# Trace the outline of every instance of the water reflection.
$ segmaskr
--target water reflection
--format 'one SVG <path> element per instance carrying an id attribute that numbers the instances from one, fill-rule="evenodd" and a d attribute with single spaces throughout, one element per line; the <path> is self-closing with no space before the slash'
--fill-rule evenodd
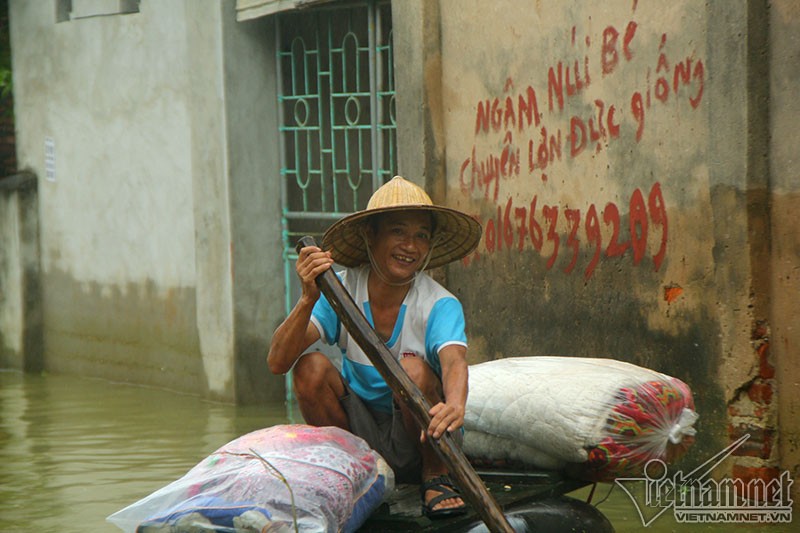
<path id="1" fill-rule="evenodd" d="M 283 403 L 265 407 L 243 407 L 207 402 L 195 397 L 104 381 L 62 376 L 36 376 L 0 370 L 0 532 L 120 532 L 116 527 L 105 522 L 105 517 L 179 478 L 198 462 L 220 446 L 237 437 L 258 428 L 289 422 Z M 636 532 L 644 530 L 634 506 L 622 491 L 606 484 L 597 487 L 593 501 L 612 523 L 618 533 Z M 690 531 L 715 532 L 766 530 L 771 533 L 799 531 L 794 524 L 772 527 L 749 524 L 679 524 L 668 511 L 644 531 L 657 533 Z M 571 495 L 586 500 L 588 488 Z"/>

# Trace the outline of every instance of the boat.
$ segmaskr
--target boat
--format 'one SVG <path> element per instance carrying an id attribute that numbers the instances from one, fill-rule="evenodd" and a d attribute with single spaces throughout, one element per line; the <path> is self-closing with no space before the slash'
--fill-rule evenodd
<path id="1" fill-rule="evenodd" d="M 446 432 L 441 438 L 433 441 L 445 464 L 457 480 L 462 480 L 461 486 L 465 501 L 480 502 L 481 505 L 469 507 L 467 514 L 433 521 L 422 514 L 418 485 L 400 486 L 362 524 L 359 531 L 468 531 L 472 532 L 487 531 L 487 525 L 494 525 L 493 529 L 507 530 L 509 525 L 516 531 L 590 531 L 598 533 L 614 532 L 610 522 L 594 506 L 564 495 L 590 483 L 570 478 L 559 471 L 522 471 L 474 470 L 461 449 Z M 316 282 L 349 333 L 383 377 L 397 398 L 403 398 L 420 427 L 426 427 L 430 420 L 430 405 L 373 329 L 333 271 L 328 269 L 317 277 Z M 315 245 L 312 237 L 302 237 L 297 247 Z"/>
<path id="2" fill-rule="evenodd" d="M 613 526 L 597 508 L 589 503 L 566 495 L 574 491 L 588 486 L 593 483 L 572 477 L 561 471 L 532 470 L 528 471 L 489 469 L 475 469 L 478 475 L 503 511 L 510 524 L 517 532 L 554 531 L 590 531 L 594 533 L 613 533 Z M 358 531 L 362 533 L 399 531 L 442 532 L 463 532 L 476 533 L 489 530 L 475 510 L 469 508 L 467 514 L 441 519 L 431 520 L 422 514 L 418 485 L 398 485 L 393 493 L 371 514 Z"/>

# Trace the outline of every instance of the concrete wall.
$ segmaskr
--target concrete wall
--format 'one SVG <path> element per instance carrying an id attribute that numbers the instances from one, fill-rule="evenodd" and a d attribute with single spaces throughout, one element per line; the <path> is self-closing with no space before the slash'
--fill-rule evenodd
<path id="1" fill-rule="evenodd" d="M 268 18 L 236 23 L 232 1 L 223 10 L 223 47 L 225 62 L 226 121 L 231 215 L 234 331 L 236 398 L 239 403 L 262 402 L 267 399 L 278 401 L 284 398 L 283 376 L 272 376 L 265 365 L 270 334 L 285 317 L 282 246 L 279 160 L 277 134 L 277 85 L 275 80 L 274 19 Z"/>
<path id="2" fill-rule="evenodd" d="M 29 173 L 19 173 L 0 180 L 0 368 L 12 368 L 36 373 L 43 370 L 42 317 L 40 282 L 38 226 L 38 201 L 36 176 Z"/>
<path id="3" fill-rule="evenodd" d="M 3 367 L 22 368 L 24 359 L 22 338 L 23 310 L 22 285 L 19 258 L 19 221 L 18 198 L 16 194 L 4 190 L 0 195 L 0 227 L 2 231 L 0 235 L 0 277 L 0 363 Z"/>
<path id="4" fill-rule="evenodd" d="M 206 387 L 206 370 L 198 353 L 195 234 L 193 207 L 193 175 L 214 170 L 194 165 L 191 134 L 193 118 L 192 95 L 201 89 L 192 86 L 189 65 L 189 26 L 180 3 L 165 3 L 154 12 L 145 4 L 140 14 L 91 18 L 57 23 L 51 3 L 11 2 L 11 16 L 17 117 L 19 165 L 44 177 L 44 141 L 51 138 L 55 151 L 54 180 L 43 179 L 40 189 L 41 241 L 45 323 L 46 367 L 51 371 L 129 379 L 182 389 Z M 214 58 L 213 48 L 205 57 Z"/>
<path id="5" fill-rule="evenodd" d="M 413 127 L 400 127 L 400 154 L 444 154 L 444 180 L 431 187 L 448 203 L 474 214 L 484 224 L 484 239 L 474 256 L 448 269 L 447 282 L 466 304 L 471 362 L 520 355 L 605 356 L 625 360 L 681 378 L 693 388 L 699 413 L 700 436 L 689 460 L 700 463 L 746 432 L 752 436 L 726 468 L 744 479 L 775 476 L 778 466 L 797 471 L 797 380 L 790 363 L 797 336 L 797 221 L 789 207 L 798 190 L 796 173 L 789 163 L 797 151 L 784 141 L 797 116 L 790 88 L 798 75 L 796 32 L 798 10 L 785 1 L 770 10 L 765 2 L 606 2 L 601 6 L 586 2 L 549 3 L 442 0 L 435 11 L 427 1 L 394 4 L 398 86 L 441 87 L 439 96 L 429 95 L 397 112 Z M 436 165 L 401 157 L 401 173 L 436 172 Z M 435 28 L 436 39 L 417 39 L 414 53 L 397 45 L 415 42 L 411 28 Z M 785 337 L 779 349 L 770 340 L 779 328 Z"/>
<path id="6" fill-rule="evenodd" d="M 267 48 L 252 44 L 270 36 L 265 22 L 235 26 L 232 2 L 202 1 L 140 2 L 140 12 L 57 22 L 53 2 L 10 2 L 14 64 L 19 165 L 45 177 L 45 142 L 54 148 L 52 179 L 43 179 L 40 188 L 41 251 L 46 369 L 55 372 L 76 373 L 151 384 L 231 400 L 237 397 L 237 378 L 246 377 L 245 398 L 254 396 L 250 374 L 263 374 L 265 363 L 254 369 L 253 345 L 236 346 L 238 338 L 251 339 L 253 329 L 278 320 L 264 317 L 274 306 L 239 321 L 232 296 L 261 277 L 260 295 L 270 292 L 260 271 L 279 266 L 279 261 L 260 261 L 256 269 L 234 268 L 237 240 L 246 240 L 267 223 L 276 226 L 277 211 L 268 216 L 261 201 L 278 190 L 263 169 L 274 164 L 274 150 L 264 149 L 265 131 L 276 131 L 263 100 L 273 93 L 264 90 Z M 231 215 L 231 206 L 240 207 L 260 214 L 245 222 Z M 246 356 L 243 369 L 236 364 L 237 348 Z M 271 248 L 278 230 L 270 240 L 255 243 Z M 273 291 L 283 290 L 279 281 Z"/>
<path id="7" fill-rule="evenodd" d="M 706 41 L 699 38 L 711 23 L 709 13 L 690 2 L 677 3 L 667 10 L 653 3 L 612 2 L 600 8 L 578 2 L 536 7 L 513 1 L 481 18 L 482 3 L 461 3 L 442 7 L 443 100 L 446 111 L 448 202 L 477 215 L 486 229 L 482 245 L 466 266 L 453 268 L 449 274 L 471 312 L 472 357 L 477 359 L 546 354 L 616 357 L 685 378 L 696 391 L 708 428 L 722 428 L 712 420 L 724 415 L 723 391 L 716 374 L 720 356 L 718 311 L 707 304 L 716 301 L 711 189 L 716 178 L 710 154 L 715 130 L 710 122 L 712 85 L 708 73 L 709 53 Z M 734 117 L 744 104 L 744 89 L 733 89 L 727 99 Z M 482 31 L 497 37 L 488 42 L 470 37 Z M 687 72 L 674 84 L 676 68 Z"/>
<path id="8" fill-rule="evenodd" d="M 797 207 L 800 203 L 800 158 L 796 135 L 797 119 L 800 115 L 797 88 L 800 84 L 800 5 L 790 0 L 772 1 L 770 12 L 771 51 L 769 64 L 770 98 L 770 172 L 771 240 L 770 298 L 771 340 L 766 348 L 771 351 L 778 407 L 777 418 L 779 433 L 778 453 L 781 467 L 790 469 L 794 480 L 800 478 L 800 368 L 797 363 L 797 355 L 800 348 L 800 311 L 797 296 L 800 292 L 800 217 Z M 795 502 L 800 501 L 797 487 L 795 487 Z"/>

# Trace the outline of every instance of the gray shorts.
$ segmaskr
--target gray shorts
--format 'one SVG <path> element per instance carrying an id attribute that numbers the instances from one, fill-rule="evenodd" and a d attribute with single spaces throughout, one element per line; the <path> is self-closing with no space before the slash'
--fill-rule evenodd
<path id="1" fill-rule="evenodd" d="M 394 471 L 396 483 L 412 483 L 417 484 L 421 482 L 421 470 L 422 466 L 418 443 L 419 435 L 415 438 L 409 435 L 404 427 L 402 412 L 395 404 L 391 413 L 382 412 L 371 409 L 350 388 L 344 380 L 345 395 L 339 399 L 348 417 L 351 432 L 365 440 L 371 448 L 378 452 Z"/>

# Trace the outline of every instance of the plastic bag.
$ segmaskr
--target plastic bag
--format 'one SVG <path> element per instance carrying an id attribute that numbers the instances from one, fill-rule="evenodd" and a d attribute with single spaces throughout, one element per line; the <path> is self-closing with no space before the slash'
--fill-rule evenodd
<path id="1" fill-rule="evenodd" d="M 339 428 L 329 427 L 320 428 L 303 425 L 280 425 L 247 434 L 223 446 L 199 463 L 181 478 L 110 516 L 106 519 L 128 533 L 144 533 L 190 531 L 242 532 L 281 531 L 355 531 L 394 487 L 393 473 L 384 460 L 361 439 Z"/>
<path id="2" fill-rule="evenodd" d="M 469 393 L 466 409 L 464 451 L 474 462 L 484 464 L 526 465 L 547 469 L 567 468 L 580 477 L 594 481 L 607 481 L 620 477 L 640 475 L 648 461 L 655 458 L 669 464 L 683 456 L 694 441 L 696 415 L 690 388 L 680 380 L 636 365 L 610 359 L 566 357 L 516 357 L 470 366 Z"/>

